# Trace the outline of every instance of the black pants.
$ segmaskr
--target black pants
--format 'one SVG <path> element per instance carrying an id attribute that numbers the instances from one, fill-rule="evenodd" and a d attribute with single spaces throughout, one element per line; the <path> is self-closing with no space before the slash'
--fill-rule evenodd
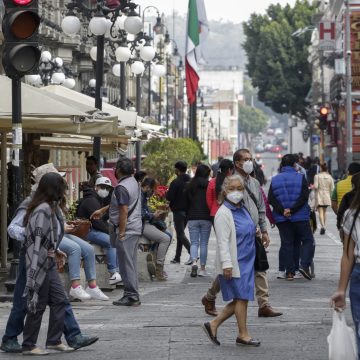
<path id="1" fill-rule="evenodd" d="M 43 315 L 47 305 L 50 307 L 50 312 L 47 337 L 46 345 L 57 345 L 61 343 L 61 338 L 64 327 L 65 309 L 69 303 L 63 286 L 58 273 L 54 260 L 49 258 L 51 264 L 44 281 L 40 289 L 36 312 L 35 314 L 30 312 L 27 313 L 27 315 L 23 332 L 23 342 L 22 346 L 24 350 L 30 350 L 36 347 L 36 345 L 40 329 Z"/>
<path id="2" fill-rule="evenodd" d="M 174 224 L 175 229 L 177 238 L 177 244 L 175 258 L 173 258 L 177 261 L 180 261 L 180 259 L 182 251 L 182 246 L 184 246 L 188 252 L 189 254 L 190 252 L 190 243 L 185 234 L 185 228 L 187 224 L 187 220 L 185 211 L 175 211 L 177 212 L 173 212 Z"/>

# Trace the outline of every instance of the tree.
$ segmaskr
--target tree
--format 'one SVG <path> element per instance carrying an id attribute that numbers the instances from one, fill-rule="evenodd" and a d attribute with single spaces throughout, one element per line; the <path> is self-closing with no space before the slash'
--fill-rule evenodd
<path id="1" fill-rule="evenodd" d="M 297 0 L 294 7 L 287 5 L 283 7 L 279 4 L 269 6 L 265 15 L 252 14 L 250 20 L 243 24 L 246 40 L 243 45 L 248 57 L 247 70 L 254 87 L 258 89 L 258 99 L 278 113 L 305 114 L 306 103 L 305 99 L 311 87 L 311 67 L 307 60 L 311 36 L 311 31 L 306 31 L 298 37 L 293 35 L 298 29 L 306 29 L 311 23 L 311 18 L 315 11 L 316 7 L 307 1 Z"/>
<path id="2" fill-rule="evenodd" d="M 152 139 L 144 146 L 143 152 L 148 156 L 143 160 L 143 165 L 146 170 L 159 180 L 160 184 L 166 184 L 174 172 L 174 164 L 180 160 L 186 161 L 189 165 L 193 162 L 202 160 L 202 154 L 199 145 L 191 139 L 179 138 L 175 139 L 171 138 L 164 139 L 166 140 Z"/>
<path id="3" fill-rule="evenodd" d="M 266 126 L 268 121 L 267 117 L 263 111 L 256 108 L 244 105 L 239 108 L 239 112 L 238 116 L 239 126 L 240 131 L 246 133 L 247 144 L 249 145 L 250 141 L 249 140 L 249 134 L 255 134 L 263 130 Z"/>

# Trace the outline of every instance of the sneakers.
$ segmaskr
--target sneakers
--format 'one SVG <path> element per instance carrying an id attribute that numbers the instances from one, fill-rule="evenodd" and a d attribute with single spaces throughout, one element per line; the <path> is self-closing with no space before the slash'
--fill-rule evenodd
<path id="1" fill-rule="evenodd" d="M 305 278 L 308 280 L 312 280 L 312 277 L 310 272 L 309 269 L 306 269 L 301 267 L 300 266 L 299 271 L 303 276 Z"/>
<path id="2" fill-rule="evenodd" d="M 284 271 L 279 271 L 277 277 L 277 279 L 286 279 L 286 272 Z"/>
<path id="3" fill-rule="evenodd" d="M 191 257 L 189 257 L 188 261 L 185 262 L 184 265 L 192 265 L 193 261 L 192 261 Z"/>
<path id="4" fill-rule="evenodd" d="M 22 351 L 22 354 L 25 355 L 29 355 L 38 356 L 51 354 L 49 352 L 45 350 L 38 347 L 36 347 L 31 350 L 26 350 Z"/>
<path id="5" fill-rule="evenodd" d="M 294 279 L 304 279 L 303 275 L 298 271 L 297 270 L 294 276 Z"/>
<path id="6" fill-rule="evenodd" d="M 207 277 L 211 275 L 205 270 L 203 270 L 201 269 L 198 274 L 199 277 Z"/>
<path id="7" fill-rule="evenodd" d="M 320 233 L 320 235 L 324 235 L 326 231 L 325 228 L 321 228 Z"/>
<path id="8" fill-rule="evenodd" d="M 169 262 L 172 264 L 180 264 L 180 260 L 178 260 L 174 258 L 175 259 L 173 259 Z"/>
<path id="9" fill-rule="evenodd" d="M 125 296 L 124 295 L 121 299 L 114 301 L 113 300 L 113 305 L 118 306 L 123 306 L 136 307 L 141 305 L 139 298 L 132 298 Z"/>
<path id="10" fill-rule="evenodd" d="M 190 276 L 193 277 L 197 277 L 198 266 L 195 264 L 196 265 L 192 265 L 191 272 Z"/>
<path id="11" fill-rule="evenodd" d="M 96 336 L 91 336 L 83 334 L 80 333 L 68 341 L 68 345 L 75 350 L 78 349 L 89 346 L 95 343 L 99 338 Z"/>
<path id="12" fill-rule="evenodd" d="M 87 300 L 91 299 L 91 296 L 83 289 L 81 285 L 80 285 L 75 288 L 71 287 L 70 292 L 69 290 L 69 295 L 74 298 L 76 299 L 83 300 Z"/>
<path id="13" fill-rule="evenodd" d="M 104 294 L 97 285 L 95 288 L 93 288 L 87 287 L 85 291 L 86 291 L 88 295 L 90 295 L 91 298 L 96 300 L 107 301 L 109 300 L 109 297 Z"/>
<path id="14" fill-rule="evenodd" d="M 117 272 L 113 273 L 112 275 L 109 279 L 109 285 L 114 285 L 121 282 L 122 280 L 122 279 L 119 273 Z"/>
<path id="15" fill-rule="evenodd" d="M 0 347 L 1 350 L 8 353 L 21 353 L 22 351 L 22 346 L 18 343 L 17 338 L 12 338 L 5 341 L 3 340 Z"/>
<path id="16" fill-rule="evenodd" d="M 75 349 L 66 345 L 62 343 L 61 343 L 57 345 L 48 345 L 47 344 L 46 349 L 59 351 L 60 352 L 70 352 L 75 350 Z"/>

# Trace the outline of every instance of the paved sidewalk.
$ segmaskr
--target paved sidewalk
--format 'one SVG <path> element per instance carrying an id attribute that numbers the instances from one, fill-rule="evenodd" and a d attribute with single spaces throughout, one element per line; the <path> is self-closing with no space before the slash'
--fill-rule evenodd
<path id="1" fill-rule="evenodd" d="M 327 359 L 327 346 L 326 339 L 331 327 L 331 312 L 329 308 L 329 298 L 336 287 L 339 271 L 339 261 L 342 249 L 338 239 L 334 217 L 329 209 L 329 229 L 324 237 L 316 233 L 317 246 L 315 259 L 316 277 L 313 281 L 297 280 L 290 282 L 276 279 L 277 269 L 277 254 L 279 247 L 279 236 L 276 229 L 270 231 L 272 242 L 269 253 L 270 267 L 269 276 L 271 304 L 285 313 L 282 317 L 267 319 L 257 318 L 257 306 L 255 302 L 250 303 L 248 321 L 251 335 L 261 340 L 261 348 L 244 348 L 235 346 L 235 339 L 237 335 L 235 318 L 228 320 L 219 331 L 218 337 L 222 344 L 219 348 L 211 344 L 201 329 L 202 323 L 210 319 L 204 312 L 200 300 L 212 280 L 209 278 L 189 278 L 190 268 L 186 266 L 169 264 L 175 249 L 175 242 L 171 246 L 168 254 L 166 269 L 169 276 L 169 282 L 141 283 L 141 306 L 137 308 L 124 308 L 111 306 L 111 302 L 94 302 L 74 303 L 74 311 L 84 333 L 100 335 L 100 341 L 91 347 L 71 354 L 53 354 L 53 358 L 90 359 L 117 359 L 136 360 L 169 359 L 173 360 L 196 359 L 206 359 L 289 360 L 323 360 Z M 0 330 L 3 331 L 10 308 L 10 304 L 0 304 Z M 215 251 L 215 240 L 212 235 L 209 247 L 209 269 L 212 274 Z M 1 353 L 1 359 L 17 359 L 23 356 Z M 39 344 L 43 345 L 47 327 L 43 325 Z M 110 293 L 111 300 L 121 297 L 121 290 Z M 221 307 L 223 303 L 220 296 L 217 307 Z M 348 309 L 346 314 L 350 323 L 351 316 Z M 187 256 L 184 252 L 182 261 L 187 261 Z"/>

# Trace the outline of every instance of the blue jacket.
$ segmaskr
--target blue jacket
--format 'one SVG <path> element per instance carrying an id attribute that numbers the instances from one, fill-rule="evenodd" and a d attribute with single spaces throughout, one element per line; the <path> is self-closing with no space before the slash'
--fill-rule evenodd
<path id="1" fill-rule="evenodd" d="M 309 221 L 310 217 L 310 208 L 308 204 L 308 200 L 309 194 L 307 182 L 304 176 L 296 171 L 293 167 L 286 166 L 282 168 L 280 173 L 273 178 L 269 192 L 269 202 L 273 207 L 273 213 L 276 224 L 277 223 L 288 221 L 294 222 Z M 284 209 L 291 209 L 291 216 L 286 218 L 283 214 Z"/>

